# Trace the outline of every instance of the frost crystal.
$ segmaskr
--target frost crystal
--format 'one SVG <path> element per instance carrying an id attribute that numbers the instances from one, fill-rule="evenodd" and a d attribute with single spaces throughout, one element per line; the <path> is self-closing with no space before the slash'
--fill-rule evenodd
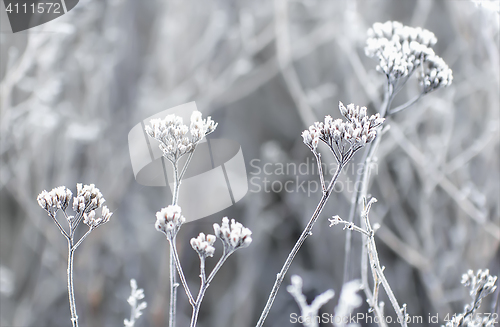
<path id="1" fill-rule="evenodd" d="M 233 219 L 231 219 L 231 225 L 229 225 L 229 220 L 226 216 L 222 220 L 222 224 L 220 225 L 216 223 L 213 226 L 215 234 L 218 238 L 220 238 L 224 245 L 224 248 L 228 254 L 229 253 L 234 251 L 239 248 L 244 248 L 250 245 L 252 241 L 250 229 L 244 227 L 241 223 L 237 222 Z"/>
<path id="2" fill-rule="evenodd" d="M 205 136 L 211 133 L 216 129 L 217 125 L 209 116 L 207 119 L 202 119 L 202 114 L 198 111 L 193 111 L 191 118 L 191 123 L 190 128 L 184 124 L 181 117 L 174 115 L 169 115 L 162 119 L 152 119 L 149 126 L 145 126 L 146 133 L 151 137 L 159 141 L 159 146 L 162 151 L 164 156 L 171 161 L 175 162 L 185 154 L 193 151 L 198 142 Z M 190 137 L 188 134 L 190 131 Z"/>

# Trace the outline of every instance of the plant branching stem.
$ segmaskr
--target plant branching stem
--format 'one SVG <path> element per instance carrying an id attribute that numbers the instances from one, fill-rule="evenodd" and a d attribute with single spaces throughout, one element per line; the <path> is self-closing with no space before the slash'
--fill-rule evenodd
<path id="1" fill-rule="evenodd" d="M 308 223 L 288 256 L 282 268 L 277 277 L 265 307 L 262 312 L 258 322 L 257 321 L 256 327 L 262 327 L 268 315 L 286 274 L 290 267 L 295 257 L 308 236 L 312 234 L 312 229 L 323 209 L 331 193 L 333 187 L 343 167 L 343 163 L 339 163 L 335 173 L 327 188 L 323 190 L 321 199 Z M 317 156 L 317 163 L 320 167 L 322 162 L 318 160 L 321 158 Z"/>
<path id="2" fill-rule="evenodd" d="M 206 278 L 205 267 L 205 263 L 204 259 L 201 259 L 200 272 L 201 284 L 200 289 L 195 302 L 192 306 L 192 315 L 190 325 L 190 327 L 195 327 L 197 323 L 199 311 L 205 294 L 208 288 L 216 273 L 219 271 L 223 264 L 232 253 L 233 252 L 227 253 L 225 248 L 223 254 L 214 268 L 210 274 L 208 278 Z"/>

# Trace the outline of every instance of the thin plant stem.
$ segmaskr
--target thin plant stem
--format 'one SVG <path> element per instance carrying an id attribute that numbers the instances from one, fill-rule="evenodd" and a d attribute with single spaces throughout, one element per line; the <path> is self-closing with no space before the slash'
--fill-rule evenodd
<path id="1" fill-rule="evenodd" d="M 200 271 L 201 284 L 199 292 L 196 301 L 192 305 L 193 310 L 190 325 L 190 327 L 195 327 L 197 323 L 199 311 L 205 294 L 209 286 L 215 275 L 220 269 L 229 256 L 233 253 L 231 252 L 227 254 L 226 249 L 224 249 L 224 253 L 216 265 L 213 269 L 208 278 L 206 278 L 205 268 L 205 264 L 204 259 L 201 260 Z"/>
<path id="2" fill-rule="evenodd" d="M 389 115 L 402 111 L 417 102 L 425 93 L 421 92 L 418 96 L 416 96 L 405 103 L 397 107 L 392 109 L 389 111 Z"/>
<path id="3" fill-rule="evenodd" d="M 174 242 L 170 242 L 169 261 L 170 300 L 169 307 L 169 327 L 175 327 L 176 323 L 176 311 L 177 289 L 178 285 L 177 280 L 177 276 L 175 264 L 175 238 Z M 178 161 L 172 162 L 174 175 L 174 186 L 172 200 L 172 205 L 176 205 L 177 203 L 180 184 L 178 168 Z"/>
<path id="4" fill-rule="evenodd" d="M 351 199 L 351 205 L 348 218 L 348 223 L 353 223 L 361 197 L 360 198 L 361 191 L 368 187 L 364 185 L 367 180 L 368 166 L 373 160 L 375 153 L 374 141 L 366 146 L 363 156 L 361 160 L 362 166 L 362 170 L 361 174 L 357 174 L 355 184 L 353 185 L 358 185 L 362 183 L 360 188 L 355 187 Z M 348 230 L 346 235 L 344 261 L 344 270 L 343 283 L 346 283 L 350 278 L 350 261 L 351 255 L 352 235 L 350 230 Z M 382 118 L 386 117 L 392 102 L 394 95 L 394 87 L 392 83 L 390 83 L 388 77 L 385 89 L 384 99 L 379 112 Z M 380 133 L 382 126 L 377 130 L 376 142 L 380 140 Z"/>
<path id="5" fill-rule="evenodd" d="M 174 267 L 176 267 L 182 284 L 184 288 L 190 304 L 193 305 L 195 302 L 194 297 L 193 297 L 186 280 L 185 275 L 182 269 L 178 255 L 177 249 L 175 244 L 176 240 L 175 236 L 171 238 L 169 238 L 169 241 L 171 245 L 171 252 L 172 252 L 175 265 Z"/>
<path id="6" fill-rule="evenodd" d="M 403 312 L 384 274 L 379 260 L 374 237 L 375 232 L 371 226 L 368 215 L 371 205 L 376 199 L 372 199 L 365 207 L 362 214 L 362 219 L 365 229 L 369 236 L 363 236 L 367 241 L 366 243 L 367 247 L 366 247 L 370 262 L 370 266 L 373 272 L 374 276 L 374 287 L 379 287 L 375 284 L 381 283 L 388 296 L 391 303 L 398 317 L 398 322 L 404 327 L 408 326 Z M 375 292 L 373 295 L 374 297 L 373 299 L 376 305 Z"/>
<path id="7" fill-rule="evenodd" d="M 331 181 L 326 190 L 323 190 L 321 199 L 308 223 L 288 256 L 280 272 L 277 277 L 265 307 L 262 312 L 256 327 L 262 327 L 268 315 L 282 283 L 295 257 L 308 236 L 312 234 L 312 229 L 323 209 L 331 193 L 333 187 L 343 167 L 344 162 L 341 162 L 337 167 L 336 171 Z M 321 167 L 321 162 L 319 161 L 316 163 Z"/>
<path id="8" fill-rule="evenodd" d="M 70 308 L 71 316 L 72 327 L 78 327 L 78 318 L 76 310 L 75 298 L 74 294 L 73 273 L 73 265 L 75 248 L 72 245 L 73 241 L 69 239 L 68 242 L 68 268 L 67 272 L 68 278 L 68 292 Z"/>

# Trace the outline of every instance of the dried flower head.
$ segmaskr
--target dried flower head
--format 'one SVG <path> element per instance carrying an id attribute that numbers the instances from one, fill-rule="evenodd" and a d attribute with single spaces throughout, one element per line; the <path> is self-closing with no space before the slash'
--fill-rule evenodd
<path id="1" fill-rule="evenodd" d="M 333 120 L 332 116 L 326 116 L 324 122 L 316 122 L 301 134 L 304 142 L 315 154 L 320 140 L 327 144 L 334 153 L 337 159 L 340 163 L 344 163 L 360 148 L 374 140 L 377 134 L 377 129 L 385 120 L 379 114 L 368 116 L 366 107 L 361 107 L 350 104 L 346 107 L 339 101 L 339 108 L 341 112 L 347 120 L 345 122 L 340 119 Z"/>
<path id="2" fill-rule="evenodd" d="M 452 81 L 452 72 L 440 57 L 435 54 L 432 47 L 436 44 L 437 40 L 434 34 L 426 29 L 409 27 L 398 22 L 388 21 L 384 23 L 375 23 L 368 31 L 368 37 L 365 49 L 365 54 L 370 57 L 377 57 L 379 61 L 376 69 L 385 74 L 391 83 L 395 83 L 399 78 L 408 77 L 422 64 L 424 64 L 423 72 L 419 78 L 424 88 L 424 93 L 427 93 L 440 87 L 450 85 Z"/>
<path id="3" fill-rule="evenodd" d="M 497 276 L 491 276 L 487 268 L 486 270 L 479 270 L 476 274 L 471 270 L 462 276 L 462 283 L 465 286 L 470 287 L 470 293 L 472 300 L 470 304 L 466 304 L 463 312 L 455 315 L 446 323 L 446 327 L 474 327 L 478 326 L 487 327 L 493 327 L 497 323 L 496 319 L 498 318 L 493 315 L 480 316 L 475 314 L 482 302 L 483 298 L 495 292 L 497 285 L 496 287 Z"/>
<path id="4" fill-rule="evenodd" d="M 113 213 L 109 210 L 107 206 L 103 206 L 101 212 L 101 217 L 97 218 L 96 219 L 96 214 L 95 210 L 91 210 L 90 212 L 84 212 L 83 215 L 83 223 L 87 225 L 91 228 L 94 229 L 108 222 Z"/>
<path id="5" fill-rule="evenodd" d="M 60 186 L 55 188 L 48 192 L 45 190 L 40 193 L 37 198 L 38 203 L 42 209 L 46 210 L 49 215 L 54 215 L 56 211 L 60 209 L 65 211 L 69 204 L 71 200 L 73 194 L 69 189 L 64 186 Z"/>
<path id="6" fill-rule="evenodd" d="M 192 247 L 198 254 L 201 260 L 207 257 L 212 257 L 214 253 L 215 249 L 213 245 L 215 242 L 216 238 L 215 236 L 210 234 L 206 235 L 204 233 L 200 233 L 197 238 L 192 238 L 190 242 L 190 243 Z"/>
<path id="7" fill-rule="evenodd" d="M 365 49 L 365 54 L 370 57 L 378 56 L 379 62 L 377 70 L 384 73 L 393 80 L 411 74 L 417 66 L 429 56 L 434 55 L 434 51 L 430 48 L 437 42 L 435 35 L 431 32 L 425 29 L 408 27 L 398 22 L 388 21 L 384 23 L 375 23 L 368 31 L 368 37 Z"/>
<path id="8" fill-rule="evenodd" d="M 181 225 L 185 222 L 185 218 L 181 212 L 181 207 L 177 205 L 170 205 L 164 209 L 163 207 L 160 211 L 156 213 L 156 221 L 155 226 L 158 231 L 165 233 L 168 237 L 172 237 L 176 235 Z"/>
<path id="9" fill-rule="evenodd" d="M 220 225 L 216 223 L 213 226 L 215 234 L 223 243 L 226 253 L 230 253 L 234 251 L 239 248 L 244 248 L 250 245 L 252 241 L 251 235 L 252 233 L 249 229 L 244 227 L 241 223 L 237 222 L 233 219 L 231 219 L 231 225 L 229 225 L 229 220 L 226 216 L 222 220 L 222 224 Z"/>
<path id="10" fill-rule="evenodd" d="M 102 194 L 98 188 L 96 188 L 94 184 L 86 185 L 82 186 L 82 184 L 78 182 L 77 187 L 77 194 L 73 200 L 73 210 L 78 213 L 89 213 L 94 210 L 102 206 L 105 201 Z"/>
<path id="11" fill-rule="evenodd" d="M 159 146 L 162 151 L 164 156 L 171 161 L 175 162 L 185 154 L 193 151 L 196 145 L 201 139 L 215 130 L 218 125 L 209 117 L 206 119 L 202 119 L 202 114 L 198 111 L 194 111 L 191 117 L 191 124 L 190 128 L 184 124 L 182 118 L 173 114 L 167 116 L 163 119 L 152 119 L 149 126 L 145 126 L 146 133 L 151 137 L 159 141 Z M 190 132 L 190 137 L 187 133 Z"/>
<path id="12" fill-rule="evenodd" d="M 423 67 L 422 72 L 419 77 L 420 84 L 423 86 L 423 92 L 428 93 L 439 88 L 449 86 L 452 82 L 453 78 L 452 71 L 444 61 L 444 60 L 439 57 L 434 55 L 435 56 L 429 56 L 424 63 Z"/>
<path id="13" fill-rule="evenodd" d="M 476 274 L 471 270 L 462 276 L 462 285 L 470 287 L 470 294 L 474 299 L 474 303 L 472 306 L 474 310 L 478 308 L 481 304 L 483 298 L 492 293 L 496 290 L 497 286 L 495 285 L 497 280 L 497 276 L 491 276 L 488 269 L 485 270 L 478 270 Z"/>

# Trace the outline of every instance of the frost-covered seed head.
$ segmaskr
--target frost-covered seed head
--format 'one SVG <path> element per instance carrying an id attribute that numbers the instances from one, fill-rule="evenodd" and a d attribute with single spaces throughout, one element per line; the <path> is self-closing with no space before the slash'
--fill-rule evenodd
<path id="1" fill-rule="evenodd" d="M 65 211 L 71 201 L 73 195 L 71 191 L 64 186 L 60 186 L 55 188 L 48 192 L 45 190 L 40 193 L 37 198 L 38 204 L 52 216 L 56 211 L 60 209 Z"/>
<path id="2" fill-rule="evenodd" d="M 410 75 L 416 68 L 425 62 L 427 67 L 424 71 L 424 75 L 420 77 L 425 94 L 437 88 L 451 84 L 452 78 L 452 73 L 444 61 L 435 54 L 432 48 L 437 42 L 435 35 L 431 32 L 425 29 L 405 26 L 398 22 L 389 21 L 385 23 L 376 23 L 367 31 L 368 37 L 365 49 L 365 54 L 370 57 L 377 57 L 379 61 L 377 70 L 385 74 L 391 82 L 403 77 Z"/>
<path id="3" fill-rule="evenodd" d="M 229 225 L 229 220 L 226 216 L 222 220 L 222 224 L 220 225 L 216 223 L 213 225 L 215 234 L 223 243 L 224 247 L 228 253 L 232 252 L 239 248 L 244 248 L 250 245 L 252 241 L 251 235 L 252 233 L 249 229 L 244 227 L 241 223 L 237 222 L 233 219 L 231 219 L 231 225 Z"/>
<path id="4" fill-rule="evenodd" d="M 178 231 L 181 225 L 185 222 L 185 218 L 181 212 L 181 207 L 177 205 L 170 205 L 167 207 L 162 209 L 156 213 L 156 221 L 155 226 L 157 230 L 162 232 L 166 234 L 167 236 L 171 237 L 175 235 Z"/>
<path id="5" fill-rule="evenodd" d="M 78 182 L 77 187 L 77 194 L 73 200 L 73 210 L 78 213 L 89 212 L 98 208 L 102 206 L 105 200 L 102 194 L 98 188 L 96 188 L 94 184 L 86 185 L 82 186 L 82 184 Z"/>
<path id="6" fill-rule="evenodd" d="M 149 126 L 145 126 L 146 133 L 151 137 L 159 141 L 159 146 L 162 151 L 164 156 L 171 161 L 175 162 L 185 154 L 193 151 L 197 143 L 216 129 L 217 125 L 209 116 L 207 119 L 202 119 L 202 114 L 198 111 L 192 112 L 190 128 L 184 124 L 181 117 L 174 115 L 169 115 L 162 119 L 152 119 Z M 190 132 L 190 137 L 187 133 Z"/>
<path id="7" fill-rule="evenodd" d="M 198 237 L 196 238 L 192 238 L 190 242 L 190 243 L 192 247 L 198 254 L 201 260 L 207 257 L 212 257 L 214 253 L 215 249 L 213 246 L 214 242 L 215 242 L 216 238 L 215 236 L 210 234 L 206 235 L 204 233 L 200 233 Z"/>
<path id="8" fill-rule="evenodd" d="M 302 133 L 303 141 L 314 153 L 317 153 L 317 147 L 320 140 L 332 148 L 335 147 L 342 156 L 351 151 L 355 151 L 374 140 L 377 133 L 377 128 L 386 120 L 378 115 L 367 116 L 367 107 L 361 107 L 350 104 L 346 107 L 339 101 L 339 109 L 342 114 L 347 120 L 345 122 L 340 119 L 334 119 L 330 116 L 326 116 L 323 122 L 316 122 Z"/>
<path id="9" fill-rule="evenodd" d="M 424 68 L 422 74 L 420 74 L 419 79 L 420 83 L 423 87 L 424 93 L 428 93 L 439 88 L 448 86 L 452 83 L 453 77 L 452 71 L 444 61 L 444 60 L 439 57 L 435 55 L 427 58 L 424 64 Z"/>

